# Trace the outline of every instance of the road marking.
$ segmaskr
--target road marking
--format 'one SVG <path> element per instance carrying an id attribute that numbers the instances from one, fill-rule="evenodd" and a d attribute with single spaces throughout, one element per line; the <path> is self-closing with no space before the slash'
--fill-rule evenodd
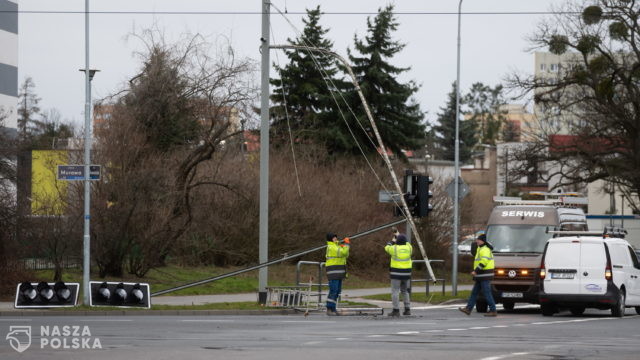
<path id="1" fill-rule="evenodd" d="M 400 332 L 397 332 L 398 335 L 405 335 L 414 334 L 418 334 L 421 332 L 415 331 L 404 331 Z"/>
<path id="2" fill-rule="evenodd" d="M 297 321 L 291 320 L 289 321 L 278 321 L 281 323 L 324 323 L 331 324 L 329 323 L 334 323 L 337 321 L 323 321 L 319 320 L 319 321 L 303 320 Z"/>
<path id="3" fill-rule="evenodd" d="M 336 338 L 335 340 L 343 341 L 346 340 L 350 340 L 350 338 Z"/>
<path id="4" fill-rule="evenodd" d="M 14 322 L 17 321 L 32 321 L 32 319 L 0 319 L 0 321 Z"/>
<path id="5" fill-rule="evenodd" d="M 428 331 L 424 331 L 424 333 L 431 333 L 444 332 L 444 330 L 426 330 Z"/>
<path id="6" fill-rule="evenodd" d="M 491 327 L 480 326 L 478 327 L 474 327 L 468 328 L 471 330 L 489 329 Z"/>
<path id="7" fill-rule="evenodd" d="M 526 326 L 530 324 L 528 324 L 514 324 L 511 326 Z"/>
<path id="8" fill-rule="evenodd" d="M 385 335 L 373 334 L 375 335 L 369 335 L 366 337 L 374 338 L 387 336 Z"/>
<path id="9" fill-rule="evenodd" d="M 131 322 L 134 320 L 132 319 L 80 319 L 77 321 L 90 322 Z"/>
<path id="10" fill-rule="evenodd" d="M 236 320 L 226 319 L 185 319 L 180 321 L 184 322 L 233 322 Z"/>
<path id="11" fill-rule="evenodd" d="M 515 352 L 517 353 L 513 353 L 502 355 L 487 357 L 480 359 L 481 360 L 498 360 L 511 357 L 518 356 L 522 356 L 531 354 L 532 353 L 524 352 Z"/>
<path id="12" fill-rule="evenodd" d="M 470 329 L 464 328 L 453 328 L 451 329 L 447 329 L 447 331 L 463 331 L 468 330 Z"/>
<path id="13" fill-rule="evenodd" d="M 496 325 L 491 327 L 495 328 L 507 328 L 510 326 L 506 325 Z"/>
<path id="14" fill-rule="evenodd" d="M 323 341 L 311 341 L 303 343 L 303 345 L 315 345 L 323 343 Z"/>

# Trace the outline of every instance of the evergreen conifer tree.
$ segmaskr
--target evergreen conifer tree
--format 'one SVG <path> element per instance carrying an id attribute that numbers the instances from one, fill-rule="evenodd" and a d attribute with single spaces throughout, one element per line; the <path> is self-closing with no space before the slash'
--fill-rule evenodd
<path id="1" fill-rule="evenodd" d="M 335 90 L 332 84 L 338 82 L 334 78 L 337 72 L 336 61 L 332 56 L 319 52 L 312 52 L 304 50 L 286 50 L 286 55 L 290 62 L 282 68 L 276 63 L 277 72 L 281 79 L 271 79 L 270 83 L 275 87 L 270 99 L 275 105 L 270 109 L 275 142 L 288 142 L 287 114 L 294 138 L 298 141 L 310 140 L 317 143 L 325 143 L 329 130 L 326 125 L 326 120 L 335 109 L 334 102 L 331 96 L 331 91 Z M 307 18 L 303 20 L 305 26 L 301 35 L 294 40 L 288 39 L 289 44 L 332 50 L 333 43 L 325 37 L 329 30 L 320 25 L 321 10 L 319 6 L 314 9 L 307 11 Z"/>
<path id="2" fill-rule="evenodd" d="M 415 82 L 401 83 L 396 78 L 411 68 L 396 67 L 389 61 L 406 46 L 392 39 L 392 34 L 399 26 L 393 14 L 393 5 L 379 9 L 378 15 L 372 20 L 367 18 L 368 31 L 364 39 L 354 38 L 354 47 L 359 56 L 348 50 L 349 58 L 355 74 L 370 107 L 385 146 L 400 157 L 404 157 L 401 150 L 417 149 L 424 144 L 425 138 L 424 114 L 412 97 L 417 91 L 419 87 Z M 362 104 L 351 84 L 346 97 L 364 130 L 350 118 L 352 128 L 359 138 L 358 140 L 365 150 L 375 151 L 377 146 Z M 357 151 L 350 135 L 343 130 L 341 133 L 350 138 L 334 137 L 334 147 L 350 151 Z M 375 146 L 365 137 L 364 131 L 374 140 Z"/>
<path id="3" fill-rule="evenodd" d="M 455 157 L 455 129 L 456 107 L 456 84 L 454 81 L 451 92 L 448 95 L 448 99 L 445 107 L 440 108 L 440 112 L 437 120 L 438 124 L 433 129 L 437 136 L 438 149 L 439 149 L 438 157 L 444 160 L 454 161 Z M 473 147 L 477 144 L 477 140 L 475 136 L 477 125 L 475 121 L 461 119 L 459 125 L 459 138 L 460 142 L 459 151 L 459 159 L 462 164 L 470 159 Z"/>

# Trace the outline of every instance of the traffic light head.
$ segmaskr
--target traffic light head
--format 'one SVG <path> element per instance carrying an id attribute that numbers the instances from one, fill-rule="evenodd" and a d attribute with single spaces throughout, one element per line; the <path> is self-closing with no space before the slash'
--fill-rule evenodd
<path id="1" fill-rule="evenodd" d="M 38 283 L 24 282 L 18 285 L 16 293 L 15 308 L 43 308 L 66 307 L 72 307 L 77 305 L 77 300 L 79 287 L 79 283 L 66 283 L 62 282 L 52 283 L 42 282 Z"/>
<path id="2" fill-rule="evenodd" d="M 90 294 L 90 306 L 108 306 L 125 307 L 150 308 L 151 304 L 150 299 L 150 289 L 148 284 L 144 283 L 103 282 L 90 282 L 91 293 Z"/>
<path id="3" fill-rule="evenodd" d="M 428 176 L 420 175 L 417 177 L 416 196 L 414 216 L 418 217 L 422 217 L 427 216 L 430 211 L 432 211 L 432 206 L 430 200 L 433 196 L 430 190 L 430 186 L 433 182 L 432 178 Z"/>

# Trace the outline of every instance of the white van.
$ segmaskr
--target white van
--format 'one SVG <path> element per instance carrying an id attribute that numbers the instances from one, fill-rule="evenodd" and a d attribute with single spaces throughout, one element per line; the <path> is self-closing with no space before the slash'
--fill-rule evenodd
<path id="1" fill-rule="evenodd" d="M 601 232 L 596 236 L 592 233 L 580 235 L 575 232 L 570 236 L 564 236 L 550 239 L 545 247 L 540 271 L 541 287 L 539 299 L 543 316 L 551 316 L 562 308 L 567 308 L 575 315 L 581 315 L 586 308 L 611 309 L 612 316 L 623 317 L 626 307 L 635 307 L 636 312 L 640 315 L 640 263 L 633 249 L 625 239 L 618 237 L 611 237 Z"/>

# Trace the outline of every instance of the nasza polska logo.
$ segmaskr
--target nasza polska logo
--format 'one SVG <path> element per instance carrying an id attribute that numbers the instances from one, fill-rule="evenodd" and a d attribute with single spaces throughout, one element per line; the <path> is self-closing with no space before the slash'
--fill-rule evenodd
<path id="1" fill-rule="evenodd" d="M 81 349 L 102 349 L 100 339 L 92 336 L 89 326 L 68 325 L 60 326 L 40 326 L 40 349 L 48 348 L 56 350 L 61 349 L 70 350 Z M 10 331 L 6 338 L 10 341 L 10 345 L 18 352 L 24 352 L 31 344 L 31 326 L 11 326 Z"/>
<path id="2" fill-rule="evenodd" d="M 31 326 L 11 326 L 9 332 L 6 337 L 6 340 L 8 340 L 12 348 L 20 353 L 21 353 L 30 347 L 31 343 Z"/>

